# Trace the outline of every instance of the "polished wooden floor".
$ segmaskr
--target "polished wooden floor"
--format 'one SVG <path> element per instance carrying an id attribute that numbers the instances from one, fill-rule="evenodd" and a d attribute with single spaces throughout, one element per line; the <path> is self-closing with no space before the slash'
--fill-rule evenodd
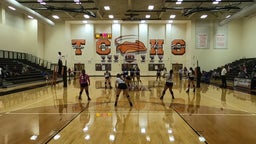
<path id="1" fill-rule="evenodd" d="M 68 81 L 68 85 L 65 89 L 63 83 L 59 83 L 55 86 L 48 85 L 33 89 L 6 95 L 0 97 L 0 144 L 36 144 L 40 143 L 61 144 L 143 144 L 151 143 L 154 144 L 167 144 L 171 143 L 184 144 L 198 144 L 202 143 L 219 144 L 256 144 L 256 138 L 255 134 L 256 128 L 256 96 L 254 95 L 228 89 L 224 89 L 214 86 L 205 84 L 201 84 L 201 88 L 196 89 L 195 94 L 191 89 L 190 93 L 185 93 L 186 85 L 186 80 L 179 81 L 175 79 L 174 91 L 175 97 L 173 101 L 168 90 L 162 102 L 159 98 L 163 89 L 164 81 L 156 82 L 154 77 L 142 77 L 142 83 L 139 90 L 130 90 L 129 92 L 134 105 L 131 108 L 125 96 L 121 95 L 119 101 L 118 106 L 114 108 L 115 94 L 115 89 L 104 89 L 104 79 L 101 77 L 91 77 L 91 85 L 89 89 L 92 100 L 88 102 L 85 93 L 83 93 L 82 100 L 78 101 L 79 85 L 76 79 Z M 112 79 L 113 84 L 115 79 Z"/>

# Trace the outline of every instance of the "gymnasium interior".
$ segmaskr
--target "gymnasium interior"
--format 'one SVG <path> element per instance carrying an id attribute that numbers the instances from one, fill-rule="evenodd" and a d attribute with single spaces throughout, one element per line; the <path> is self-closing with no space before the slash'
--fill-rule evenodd
<path id="1" fill-rule="evenodd" d="M 65 0 L 0 0 L 0 127 L 0 143 L 7 144 L 94 144 L 98 143 L 121 144 L 170 144 L 174 143 L 189 144 L 205 143 L 216 144 L 253 144 L 256 140 L 254 133 L 256 126 L 255 112 L 256 108 L 256 67 L 255 46 L 256 0 L 169 0 Z M 114 105 L 117 91 L 116 80 L 116 75 L 126 71 L 130 74 L 135 69 L 140 71 L 129 83 L 128 92 L 133 105 L 131 107 L 125 95 L 120 94 L 117 106 Z M 83 98 L 79 99 L 80 85 L 79 80 L 82 69 L 90 76 L 89 92 L 91 100 L 87 100 L 85 91 L 81 94 Z M 160 99 L 166 84 L 165 70 L 174 72 L 172 77 L 174 98 L 172 98 L 170 91 L 166 91 L 164 98 Z M 188 72 L 189 68 L 195 69 L 194 91 L 189 86 Z M 111 73 L 110 81 L 111 86 L 107 84 L 103 75 L 107 70 Z M 227 87 L 222 85 L 222 71 L 224 67 L 227 72 L 225 76 Z M 59 58 L 63 62 L 59 71 Z M 157 71 L 161 73 L 158 80 Z"/>

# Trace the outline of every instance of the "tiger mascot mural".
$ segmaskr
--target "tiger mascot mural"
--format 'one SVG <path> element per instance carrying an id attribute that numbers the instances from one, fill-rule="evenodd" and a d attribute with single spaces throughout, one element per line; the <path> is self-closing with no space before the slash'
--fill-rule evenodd
<path id="1" fill-rule="evenodd" d="M 177 55 L 181 55 L 185 54 L 186 48 L 186 42 L 182 39 L 174 39 L 171 43 L 171 47 L 172 51 L 171 49 L 172 54 Z"/>
<path id="2" fill-rule="evenodd" d="M 138 36 L 134 35 L 124 35 L 117 37 L 115 40 L 116 50 L 120 52 L 121 54 L 134 53 L 146 52 L 147 48 L 145 47 L 144 43 L 138 40 Z M 133 39 L 134 39 L 134 41 L 129 41 Z"/>

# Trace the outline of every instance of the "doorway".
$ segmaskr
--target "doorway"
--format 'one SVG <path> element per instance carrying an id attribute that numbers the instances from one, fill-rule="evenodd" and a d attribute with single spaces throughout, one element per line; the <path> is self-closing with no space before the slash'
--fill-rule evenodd
<path id="1" fill-rule="evenodd" d="M 79 63 L 75 63 L 74 66 L 74 77 L 76 77 L 80 75 L 80 73 L 84 68 L 85 67 L 84 64 Z"/>
<path id="2" fill-rule="evenodd" d="M 172 64 L 173 73 L 176 74 L 178 73 L 179 69 L 183 68 L 183 64 L 174 63 L 176 64 Z"/>

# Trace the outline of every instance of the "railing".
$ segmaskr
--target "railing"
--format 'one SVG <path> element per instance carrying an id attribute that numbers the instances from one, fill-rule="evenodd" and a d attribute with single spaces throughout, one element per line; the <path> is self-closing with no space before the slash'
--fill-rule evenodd
<path id="1" fill-rule="evenodd" d="M 19 52 L 9 51 L 4 50 L 0 50 L 0 58 L 12 59 L 19 60 L 26 60 L 31 62 L 32 63 L 37 64 L 44 67 L 45 68 L 53 70 L 55 65 L 57 64 L 54 64 L 48 61 L 38 57 L 31 54 Z"/>

